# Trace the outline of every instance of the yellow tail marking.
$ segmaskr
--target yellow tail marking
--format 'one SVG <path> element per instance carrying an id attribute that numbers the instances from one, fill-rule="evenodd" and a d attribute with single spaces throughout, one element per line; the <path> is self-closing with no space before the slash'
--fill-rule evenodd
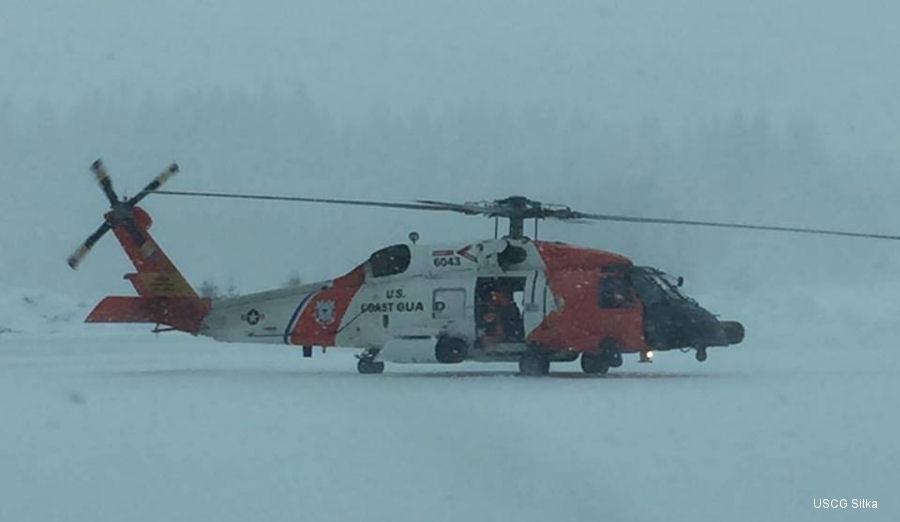
<path id="1" fill-rule="evenodd" d="M 196 294 L 184 278 L 176 272 L 141 272 L 134 276 L 137 280 L 139 286 L 146 291 L 158 296 L 196 296 Z"/>

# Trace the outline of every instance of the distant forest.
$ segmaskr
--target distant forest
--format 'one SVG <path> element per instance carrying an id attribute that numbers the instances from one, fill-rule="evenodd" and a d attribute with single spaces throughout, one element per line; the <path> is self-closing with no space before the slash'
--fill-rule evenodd
<path id="1" fill-rule="evenodd" d="M 502 106 L 474 103 L 398 112 L 381 106 L 357 121 L 337 121 L 300 89 L 289 94 L 267 90 L 253 95 L 212 90 L 167 98 L 99 93 L 64 111 L 48 103 L 27 109 L 0 102 L 0 152 L 3 187 L 3 225 L 7 231 L 33 225 L 37 232 L 4 232 L 5 262 L 26 264 L 35 278 L 91 231 L 104 208 L 101 198 L 88 194 L 86 168 L 97 155 L 108 158 L 117 188 L 133 193 L 173 158 L 181 164 L 184 173 L 171 183 L 179 188 L 401 200 L 424 198 L 458 200 L 489 199 L 519 193 L 587 211 L 893 232 L 900 231 L 894 202 L 899 187 L 897 158 L 834 152 L 813 116 L 779 119 L 760 111 L 732 113 L 693 121 L 666 122 L 653 115 L 637 115 L 631 122 L 609 121 L 597 113 L 560 112 L 549 106 Z M 760 235 L 722 236 L 719 232 L 686 233 L 667 227 L 638 232 L 621 226 L 592 228 L 577 225 L 560 233 L 561 239 L 625 251 L 656 263 L 672 263 L 685 272 L 699 272 L 704 266 L 751 254 L 738 248 L 745 243 L 768 249 Z M 314 215 L 328 225 L 303 236 L 303 241 L 327 242 L 341 226 L 353 228 L 347 238 L 387 236 L 371 223 L 347 223 L 318 209 Z M 231 206 L 235 214 L 216 219 L 230 226 L 229 233 L 208 229 L 207 249 L 239 233 L 254 234 L 245 222 L 261 210 Z M 811 244 L 808 251 L 852 263 L 856 251 L 868 243 L 826 241 Z M 185 252 L 192 276 L 227 280 L 234 271 Z M 167 218 L 185 223 L 177 242 L 197 241 L 188 230 L 197 217 L 184 200 Z M 53 244 L 53 248 L 39 248 L 40 262 L 7 250 L 26 239 Z M 239 286 L 282 282 L 291 270 L 279 267 L 266 279 L 234 276 Z M 313 276 L 335 269 L 331 260 L 305 257 L 305 263 L 317 263 Z M 453 222 L 474 218 L 444 217 L 442 234 L 459 241 Z M 490 228 L 465 222 L 461 232 L 487 234 Z M 234 253 L 231 267 L 251 263 L 251 255 Z M 415 223 L 421 218 L 405 214 L 384 219 Z M 368 243 L 344 257 L 355 258 L 375 244 Z M 774 249 L 789 244 L 777 238 Z M 312 279 L 300 266 L 303 281 Z"/>

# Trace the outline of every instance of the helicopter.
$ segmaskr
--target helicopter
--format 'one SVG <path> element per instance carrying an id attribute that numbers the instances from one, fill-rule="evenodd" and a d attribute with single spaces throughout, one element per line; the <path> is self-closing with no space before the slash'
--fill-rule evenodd
<path id="1" fill-rule="evenodd" d="M 721 320 L 681 290 L 683 280 L 656 268 L 637 265 L 621 254 L 525 237 L 525 220 L 534 220 L 535 236 L 541 219 L 569 222 L 598 221 L 693 226 L 897 240 L 900 236 L 817 229 L 586 213 L 517 196 L 489 201 L 454 203 L 430 200 L 401 203 L 378 201 L 188 191 L 164 191 L 158 189 L 180 170 L 173 162 L 131 199 L 119 199 L 103 161 L 98 159 L 90 168 L 111 206 L 100 225 L 67 260 L 74 270 L 100 238 L 111 229 L 136 270 L 126 275 L 138 296 L 106 296 L 86 317 L 88 323 L 154 323 L 154 332 L 180 331 L 233 343 L 269 343 L 301 346 L 304 358 L 313 356 L 313 346 L 359 348 L 357 371 L 362 374 L 381 374 L 389 363 L 517 362 L 521 375 L 548 375 L 551 363 L 579 361 L 584 373 L 602 375 L 623 364 L 623 355 L 637 354 L 640 362 L 651 362 L 654 351 L 693 350 L 698 361 L 706 361 L 708 348 L 741 344 L 746 331 L 739 321 Z M 363 206 L 493 217 L 495 237 L 479 241 L 421 245 L 417 233 L 410 234 L 410 243 L 384 246 L 347 273 L 326 281 L 220 299 L 200 297 L 148 232 L 153 220 L 138 204 L 151 194 L 181 197 L 218 198 Z M 508 233 L 499 236 L 499 220 L 508 220 Z"/>

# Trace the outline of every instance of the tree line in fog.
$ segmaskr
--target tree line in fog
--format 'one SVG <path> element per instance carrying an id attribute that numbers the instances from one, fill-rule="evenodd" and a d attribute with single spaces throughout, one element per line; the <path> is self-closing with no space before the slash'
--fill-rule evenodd
<path id="1" fill-rule="evenodd" d="M 65 110 L 48 103 L 23 108 L 10 101 L 0 103 L 0 156 L 4 163 L 5 204 L 22 220 L 34 222 L 47 209 L 34 204 L 35 200 L 62 201 L 85 188 L 78 176 L 96 156 L 113 154 L 120 161 L 110 167 L 117 182 L 117 172 L 144 172 L 125 183 L 124 190 L 132 193 L 169 161 L 177 159 L 185 171 L 178 187 L 400 200 L 423 198 L 455 200 L 487 199 L 520 193 L 588 211 L 719 220 L 894 231 L 896 221 L 886 222 L 896 190 L 897 159 L 890 157 L 857 156 L 834 151 L 814 117 L 779 118 L 761 111 L 740 111 L 688 121 L 670 122 L 651 114 L 638 115 L 631 121 L 611 121 L 594 112 L 559 111 L 545 105 L 508 106 L 474 103 L 406 110 L 375 106 L 368 115 L 352 121 L 340 121 L 300 90 L 283 94 L 270 89 L 253 95 L 214 90 L 162 98 L 127 94 L 96 94 Z M 725 255 L 718 249 L 691 241 L 695 237 L 667 230 L 659 234 L 657 245 L 683 256 L 688 251 L 698 256 Z M 73 203 L 74 208 L 97 210 L 98 200 Z M 75 240 L 90 230 L 67 230 L 65 223 L 58 225 Z M 628 245 L 628 231 L 613 231 L 621 237 L 618 244 Z M 725 246 L 741 244 L 729 238 L 721 240 Z"/>

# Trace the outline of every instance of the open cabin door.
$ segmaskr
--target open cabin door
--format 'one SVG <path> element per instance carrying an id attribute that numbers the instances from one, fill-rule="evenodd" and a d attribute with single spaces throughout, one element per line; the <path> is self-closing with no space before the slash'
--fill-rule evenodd
<path id="1" fill-rule="evenodd" d="M 498 277 L 480 277 L 476 280 L 475 303 L 475 315 L 476 337 L 482 346 L 506 343 L 519 343 L 523 341 L 525 333 L 521 305 L 521 300 L 526 288 L 526 277 L 518 276 L 502 276 Z"/>
<path id="2" fill-rule="evenodd" d="M 519 304 L 522 311 L 524 326 L 524 330 L 526 336 L 542 322 L 548 311 L 547 304 L 549 290 L 544 272 L 539 269 L 530 273 L 526 280 L 522 300 Z"/>

